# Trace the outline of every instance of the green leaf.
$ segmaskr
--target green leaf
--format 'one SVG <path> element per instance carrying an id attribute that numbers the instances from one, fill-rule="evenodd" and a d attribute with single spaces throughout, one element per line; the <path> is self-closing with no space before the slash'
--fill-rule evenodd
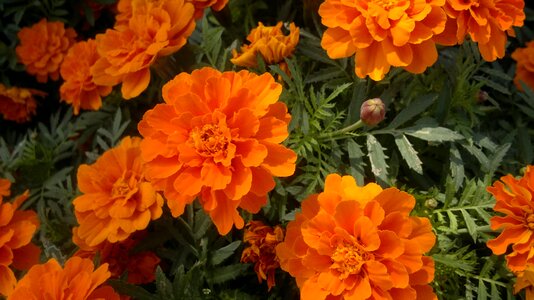
<path id="1" fill-rule="evenodd" d="M 108 280 L 107 283 L 112 286 L 115 291 L 121 294 L 130 296 L 134 299 L 143 300 L 153 300 L 154 296 L 144 289 L 142 287 L 127 283 L 123 281 L 119 280 Z"/>
<path id="2" fill-rule="evenodd" d="M 234 264 L 226 266 L 219 268 L 218 268 L 209 273 L 211 281 L 215 284 L 219 284 L 233 279 L 241 275 L 243 275 L 244 271 L 248 268 L 248 264 Z"/>
<path id="3" fill-rule="evenodd" d="M 439 142 L 452 141 L 459 140 L 465 138 L 460 134 L 447 128 L 438 126 L 434 127 L 427 127 L 424 125 L 415 125 L 417 126 L 410 127 L 402 130 L 405 134 L 416 137 L 423 140 L 434 142 Z"/>
<path id="4" fill-rule="evenodd" d="M 410 120 L 414 117 L 420 114 L 425 111 L 428 107 L 434 103 L 438 96 L 437 94 L 428 94 L 419 97 L 412 103 L 398 114 L 385 129 L 394 129 L 405 123 Z"/>
<path id="5" fill-rule="evenodd" d="M 464 163 L 460 154 L 460 153 L 455 145 L 451 145 L 450 156 L 450 165 L 451 177 L 453 178 L 455 187 L 457 189 L 459 189 L 463 183 L 465 177 L 464 164 Z"/>
<path id="6" fill-rule="evenodd" d="M 477 233 L 477 226 L 475 222 L 467 210 L 462 209 L 461 212 L 462 216 L 464 220 L 468 231 L 474 241 L 476 241 Z"/>
<path id="7" fill-rule="evenodd" d="M 378 141 L 373 135 L 367 135 L 367 142 L 368 156 L 371 162 L 372 172 L 380 183 L 381 184 L 388 184 L 387 171 L 387 165 L 385 159 L 387 158 L 384 153 L 384 149 Z"/>
<path id="8" fill-rule="evenodd" d="M 422 163 L 418 156 L 417 151 L 413 147 L 405 135 L 395 135 L 395 142 L 398 148 L 401 155 L 406 162 L 409 168 L 413 170 L 419 174 L 423 174 Z"/>
<path id="9" fill-rule="evenodd" d="M 215 251 L 211 258 L 212 265 L 217 265 L 221 263 L 226 259 L 234 254 L 235 250 L 241 245 L 241 241 L 235 241 Z"/>
<path id="10" fill-rule="evenodd" d="M 365 164 L 363 160 L 364 153 L 362 151 L 360 146 L 352 139 L 347 139 L 347 150 L 350 164 L 350 168 L 349 172 L 356 180 L 358 184 L 363 185 L 365 177 L 365 172 L 364 168 Z"/>
<path id="11" fill-rule="evenodd" d="M 156 271 L 155 277 L 157 290 L 159 295 L 161 299 L 168 299 L 166 300 L 174 299 L 173 292 L 173 286 L 160 267 L 161 266 L 157 266 Z"/>

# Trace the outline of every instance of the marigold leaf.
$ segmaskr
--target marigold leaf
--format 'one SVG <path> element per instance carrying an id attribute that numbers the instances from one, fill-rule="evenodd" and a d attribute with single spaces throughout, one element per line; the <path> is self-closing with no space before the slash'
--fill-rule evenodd
<path id="1" fill-rule="evenodd" d="M 405 134 L 416 137 L 423 140 L 434 142 L 439 142 L 460 140 L 464 138 L 462 135 L 454 131 L 444 127 L 427 127 L 424 125 L 415 125 L 417 126 L 410 127 L 402 130 Z"/>
<path id="2" fill-rule="evenodd" d="M 212 265 L 217 265 L 221 263 L 226 259 L 234 254 L 235 250 L 241 245 L 241 241 L 235 241 L 219 249 L 214 252 L 211 258 Z"/>
<path id="3" fill-rule="evenodd" d="M 387 175 L 388 175 L 387 166 L 385 159 L 388 157 L 384 153 L 384 149 L 377 139 L 372 135 L 367 135 L 367 142 L 368 156 L 371 162 L 372 172 L 376 177 L 380 184 L 387 184 L 388 180 Z"/>
<path id="4" fill-rule="evenodd" d="M 215 284 L 219 284 L 228 281 L 237 277 L 241 275 L 243 275 L 243 273 L 248 267 L 248 265 L 244 264 L 234 264 L 226 266 L 213 270 L 209 275 L 210 275 L 211 282 Z"/>
<path id="5" fill-rule="evenodd" d="M 426 110 L 429 106 L 433 104 L 436 99 L 438 98 L 438 94 L 428 94 L 419 97 L 397 115 L 385 129 L 394 129 L 402 125 L 416 116 L 420 114 Z"/>
<path id="6" fill-rule="evenodd" d="M 419 174 L 423 174 L 422 165 L 422 161 L 419 159 L 417 151 L 415 150 L 405 135 L 396 135 L 395 138 L 395 142 L 398 148 L 401 155 L 406 162 L 409 168 L 413 170 Z"/>

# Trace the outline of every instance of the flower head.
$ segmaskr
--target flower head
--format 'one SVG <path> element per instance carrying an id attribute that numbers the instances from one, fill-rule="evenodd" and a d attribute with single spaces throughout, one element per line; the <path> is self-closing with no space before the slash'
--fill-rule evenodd
<path id="1" fill-rule="evenodd" d="M 2 197 L 9 196 L 11 183 L 9 180 L 0 178 L 0 280 L 0 295 L 9 295 L 13 290 L 16 283 L 16 279 L 11 267 L 21 270 L 27 270 L 34 264 L 39 262 L 40 249 L 31 242 L 33 236 L 39 226 L 39 221 L 35 212 L 27 210 L 18 210 L 19 206 L 30 196 L 28 191 L 15 198 L 13 202 L 5 202 Z"/>
<path id="2" fill-rule="evenodd" d="M 193 18 L 194 10 L 193 5 L 182 0 L 172 1 L 168 0 L 150 1 L 132 0 L 130 4 L 132 15 L 128 20 L 128 24 L 107 30 L 104 34 L 96 35 L 97 50 L 100 57 L 91 70 L 95 84 L 111 86 L 122 83 L 121 91 L 124 98 L 129 99 L 137 96 L 146 89 L 150 81 L 150 65 L 160 56 L 172 54 L 184 46 L 189 36 L 194 31 L 195 23 Z"/>
<path id="3" fill-rule="evenodd" d="M 414 197 L 395 188 L 384 189 L 373 183 L 358 187 L 353 177 L 332 174 L 326 177 L 324 192 L 309 197 L 302 202 L 302 212 L 296 215 L 296 219 L 287 225 L 285 241 L 276 247 L 281 267 L 295 277 L 301 292 L 301 299 L 325 299 L 335 297 L 350 299 L 437 299 L 429 284 L 434 278 L 434 264 L 432 258 L 422 255 L 433 247 L 436 239 L 428 219 L 409 215 L 415 204 Z"/>
<path id="4" fill-rule="evenodd" d="M 534 265 L 532 264 L 528 264 L 525 269 L 524 271 L 518 273 L 517 276 L 517 280 L 514 286 L 514 293 L 517 293 L 524 289 L 525 289 L 526 293 L 526 299 L 529 300 L 534 299 Z"/>
<path id="5" fill-rule="evenodd" d="M 371 126 L 376 125 L 382 121 L 385 117 L 385 113 L 386 111 L 385 106 L 383 102 L 380 98 L 370 99 L 365 101 L 362 105 L 360 111 L 360 119 L 366 124 Z"/>
<path id="6" fill-rule="evenodd" d="M 70 47 L 75 41 L 76 33 L 72 28 L 65 29 L 63 22 L 49 22 L 45 19 L 44 19 L 30 27 L 23 28 L 17 33 L 21 44 L 16 47 L 16 53 L 21 63 L 26 66 L 26 71 L 30 74 L 36 76 L 38 82 L 47 82 L 49 76 L 53 80 L 59 80 L 59 69 L 65 55 Z"/>
<path id="7" fill-rule="evenodd" d="M 133 233 L 146 228 L 150 220 L 154 220 L 160 217 L 162 213 L 163 200 L 160 194 L 156 192 L 152 184 L 145 179 L 144 166 L 140 156 L 140 138 L 125 137 L 118 146 L 107 151 L 92 165 L 81 165 L 77 172 L 78 187 L 82 194 L 73 201 L 76 217 L 78 221 L 77 235 L 87 246 L 92 247 L 106 241 L 113 243 L 125 240 Z"/>
<path id="8" fill-rule="evenodd" d="M 260 283 L 264 280 L 267 280 L 268 287 L 269 291 L 275 284 L 275 272 L 280 266 L 275 250 L 276 245 L 283 241 L 284 235 L 282 228 L 276 226 L 273 228 L 264 224 L 260 221 L 251 221 L 246 225 L 244 235 L 244 241 L 249 245 L 243 252 L 241 258 L 241 262 L 246 263 L 254 263 L 254 269 Z"/>
<path id="9" fill-rule="evenodd" d="M 37 104 L 34 96 L 44 96 L 46 93 L 37 90 L 24 88 L 14 87 L 9 88 L 0 83 L 0 112 L 5 120 L 9 120 L 21 123 L 29 121 L 34 114 L 35 116 Z"/>
<path id="10" fill-rule="evenodd" d="M 511 57 L 517 62 L 516 67 L 516 73 L 514 77 L 514 82 L 516 86 L 519 90 L 523 90 L 521 83 L 522 82 L 534 90 L 534 41 L 530 41 L 532 42 L 527 43 L 525 48 L 518 48 L 512 53 Z"/>
<path id="11" fill-rule="evenodd" d="M 509 245 L 512 245 L 512 251 L 506 256 L 508 268 L 514 272 L 523 272 L 528 264 L 534 264 L 534 202 L 533 198 L 534 192 L 533 186 L 534 182 L 534 166 L 528 166 L 524 176 L 518 180 L 509 174 L 502 177 L 487 189 L 497 200 L 493 210 L 503 213 L 503 216 L 495 216 L 490 219 L 491 230 L 503 229 L 498 237 L 487 242 L 487 246 L 497 255 L 501 255 L 506 253 Z"/>
<path id="12" fill-rule="evenodd" d="M 228 2 L 228 0 L 185 0 L 188 2 L 192 3 L 195 7 L 195 19 L 199 19 L 202 18 L 205 9 L 209 7 L 214 10 L 216 11 L 220 11 L 221 10 L 225 7 Z"/>
<path id="13" fill-rule="evenodd" d="M 106 263 L 95 270 L 92 260 L 77 257 L 71 257 L 65 264 L 63 269 L 54 258 L 50 259 L 47 263 L 33 266 L 28 272 L 17 284 L 12 294 L 9 295 L 8 300 L 46 299 L 67 300 L 67 299 L 92 300 L 102 299 L 107 300 L 120 300 L 119 295 L 110 287 L 101 285 L 111 276 Z"/>
<path id="14" fill-rule="evenodd" d="M 437 51 L 432 37 L 444 30 L 446 19 L 446 15 L 442 8 L 445 0 L 361 0 L 355 1 L 333 0 L 327 0 L 320 6 L 319 13 L 322 18 L 322 23 L 328 27 L 322 38 L 321 44 L 331 58 L 341 58 L 356 55 L 355 72 L 358 77 L 364 78 L 368 75 L 372 80 L 381 80 L 389 71 L 391 66 L 401 67 L 412 73 L 422 73 L 437 60 Z"/>
<path id="15" fill-rule="evenodd" d="M 255 214 L 266 202 L 267 193 L 275 187 L 273 176 L 291 176 L 295 170 L 296 153 L 279 144 L 288 137 L 287 127 L 290 119 L 285 103 L 277 102 L 282 89 L 270 74 L 257 75 L 246 71 L 222 73 L 212 68 L 204 68 L 190 73 L 181 73 L 164 85 L 162 93 L 165 102 L 146 112 L 137 128 L 144 138 L 141 146 L 143 159 L 147 162 L 146 168 L 148 177 L 158 189 L 163 190 L 173 216 L 177 217 L 183 213 L 185 205 L 190 203 L 198 196 L 204 210 L 208 212 L 220 234 L 227 234 L 235 224 L 237 228 L 242 228 L 245 223 L 237 211 L 238 206 Z"/>

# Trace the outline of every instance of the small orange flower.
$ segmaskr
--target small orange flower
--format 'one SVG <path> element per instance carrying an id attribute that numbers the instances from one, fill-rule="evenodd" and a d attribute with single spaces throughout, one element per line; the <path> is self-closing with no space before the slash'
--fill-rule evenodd
<path id="1" fill-rule="evenodd" d="M 391 66 L 401 67 L 412 73 L 422 73 L 430 66 L 436 62 L 438 56 L 433 37 L 444 30 L 446 19 L 446 15 L 442 8 L 446 0 L 393 0 L 389 1 L 377 0 L 346 1 L 341 0 L 326 0 L 319 9 L 323 24 L 328 27 L 322 38 L 321 44 L 331 58 L 341 58 L 356 55 L 355 64 L 355 72 L 358 77 L 364 78 L 368 75 L 372 80 L 381 80 L 389 71 Z"/>
<path id="2" fill-rule="evenodd" d="M 30 299 L 41 300 L 49 299 L 62 300 L 73 299 L 86 300 L 95 300 L 99 299 L 112 300 L 120 300 L 119 295 L 109 286 L 101 285 L 111 276 L 106 263 L 95 270 L 92 260 L 77 257 L 72 257 L 66 263 L 63 269 L 54 258 L 50 259 L 47 263 L 33 266 L 28 272 L 17 284 L 13 293 L 9 295 L 8 300 L 26 300 Z"/>
<path id="3" fill-rule="evenodd" d="M 532 264 L 528 264 L 523 272 L 519 272 L 517 275 L 517 280 L 514 286 L 514 294 L 516 294 L 522 290 L 525 289 L 526 293 L 526 299 L 529 300 L 533 300 L 534 298 L 534 265 Z"/>
<path id="4" fill-rule="evenodd" d="M 17 33 L 21 44 L 16 47 L 16 53 L 21 63 L 26 66 L 26 71 L 30 74 L 36 76 L 38 82 L 47 82 L 49 76 L 53 80 L 59 80 L 59 69 L 64 57 L 71 45 L 75 42 L 76 33 L 72 28 L 65 29 L 63 22 L 49 22 L 45 19 L 44 19 L 30 27 L 23 28 Z"/>
<path id="5" fill-rule="evenodd" d="M 145 138 L 141 145 L 143 159 L 147 162 L 147 176 L 159 190 L 163 190 L 173 216 L 178 217 L 183 213 L 185 205 L 189 204 L 198 196 L 203 207 L 210 215 L 220 234 L 226 235 L 234 225 L 241 229 L 245 223 L 237 211 L 238 206 L 255 214 L 267 200 L 267 193 L 275 187 L 273 176 L 283 177 L 292 175 L 295 169 L 296 153 L 279 144 L 288 137 L 287 127 L 290 120 L 286 105 L 278 101 L 282 88 L 270 74 L 257 75 L 247 71 L 222 73 L 212 68 L 204 68 L 188 74 L 183 72 L 164 85 L 162 93 L 165 102 L 146 112 L 138 126 L 139 131 Z"/>
<path id="6" fill-rule="evenodd" d="M 0 112 L 5 120 L 9 120 L 21 123 L 29 121 L 36 112 L 37 103 L 33 96 L 42 96 L 47 95 L 43 92 L 32 89 L 14 87 L 8 88 L 0 83 Z"/>
<path id="7" fill-rule="evenodd" d="M 83 194 L 74 199 L 73 203 L 76 217 L 80 226 L 76 229 L 78 238 L 88 246 L 93 247 L 107 240 L 112 243 L 123 241 L 136 231 L 142 230 L 147 227 L 150 220 L 154 220 L 160 217 L 162 213 L 163 198 L 155 190 L 151 183 L 147 182 L 144 175 L 144 166 L 140 156 L 140 148 L 141 138 L 132 137 L 125 137 L 118 146 L 107 151 L 92 165 L 80 165 L 77 175 L 79 189 Z"/>
<path id="8" fill-rule="evenodd" d="M 150 81 L 150 65 L 160 56 L 172 54 L 184 46 L 189 36 L 195 28 L 193 5 L 182 0 L 170 1 L 171 0 L 149 1 L 132 0 L 130 4 L 132 16 L 128 20 L 128 25 L 117 26 L 113 29 L 108 29 L 105 33 L 96 35 L 97 50 L 100 57 L 91 70 L 94 81 L 97 85 L 113 86 L 122 82 L 121 93 L 126 100 L 137 96 L 146 89 Z"/>
<path id="9" fill-rule="evenodd" d="M 387 299 L 437 299 L 429 283 L 434 279 L 434 263 L 431 257 L 422 255 L 433 247 L 436 238 L 428 218 L 409 216 L 415 204 L 414 197 L 395 188 L 382 189 L 378 184 L 371 183 L 362 187 L 357 186 L 353 177 L 332 174 L 326 177 L 324 192 L 309 197 L 302 202 L 302 212 L 297 214 L 295 220 L 290 222 L 287 227 L 285 240 L 276 247 L 281 267 L 295 277 L 303 299 Z"/>
<path id="10" fill-rule="evenodd" d="M 27 270 L 34 264 L 39 262 L 40 249 L 30 242 L 39 225 L 39 221 L 34 211 L 27 211 L 17 210 L 20 206 L 29 196 L 29 191 L 25 191 L 22 195 L 16 197 L 12 203 L 3 201 L 4 196 L 9 196 L 11 183 L 9 180 L 0 178 L 0 295 L 9 295 L 13 290 L 16 283 L 16 279 L 11 267 L 21 270 Z"/>
<path id="11" fill-rule="evenodd" d="M 514 272 L 523 272 L 528 264 L 534 264 L 534 202 L 533 198 L 534 192 L 534 166 L 527 166 L 525 174 L 522 178 L 516 179 L 510 174 L 502 177 L 486 190 L 497 199 L 493 210 L 503 213 L 505 216 L 495 216 L 490 219 L 491 230 L 503 229 L 500 235 L 496 238 L 487 242 L 487 246 L 492 250 L 495 255 L 501 255 L 506 253 L 509 245 L 512 245 L 512 251 L 506 256 L 508 268 Z"/>
<path id="12" fill-rule="evenodd" d="M 228 0 L 185 0 L 188 2 L 192 3 L 195 7 L 195 19 L 199 19 L 202 18 L 205 9 L 209 7 L 216 11 L 220 11 L 221 10 L 225 7 L 228 2 Z"/>
<path id="13" fill-rule="evenodd" d="M 92 39 L 76 43 L 70 48 L 61 66 L 60 71 L 62 77 L 64 81 L 60 88 L 61 99 L 67 103 L 71 104 L 75 115 L 78 115 L 80 108 L 85 109 L 98 110 L 102 105 L 101 97 L 106 96 L 111 93 L 112 87 L 108 86 L 102 86 L 96 85 L 93 81 L 93 77 L 90 71 L 91 66 L 97 61 L 99 57 L 96 48 L 96 42 Z"/>
<path id="14" fill-rule="evenodd" d="M 254 269 L 260 283 L 264 280 L 267 280 L 268 287 L 269 291 L 275 284 L 275 272 L 280 266 L 275 250 L 276 245 L 283 241 L 284 235 L 282 228 L 276 226 L 273 228 L 265 225 L 260 221 L 251 221 L 246 226 L 244 234 L 244 242 L 250 245 L 243 252 L 241 258 L 241 262 L 246 263 L 254 263 Z"/>
<path id="15" fill-rule="evenodd" d="M 519 48 L 514 51 L 511 56 L 517 63 L 516 66 L 516 73 L 514 78 L 514 82 L 516 86 L 519 90 L 523 90 L 521 83 L 522 82 L 534 90 L 534 41 L 530 41 L 532 42 L 527 43 L 525 48 Z"/>
<path id="16" fill-rule="evenodd" d="M 299 41 L 300 29 L 293 23 L 290 24 L 290 33 L 286 36 L 281 30 L 283 23 L 279 21 L 276 26 L 264 26 L 260 21 L 258 27 L 254 28 L 247 37 L 250 44 L 241 46 L 241 54 L 238 54 L 236 50 L 233 50 L 233 57 L 230 61 L 236 65 L 246 67 L 257 67 L 257 54 L 259 53 L 267 64 L 280 64 L 281 69 L 288 73 L 287 66 L 283 58 L 290 57 L 293 53 Z"/>
<path id="17" fill-rule="evenodd" d="M 122 242 L 112 243 L 105 241 L 93 247 L 89 246 L 82 240 L 78 237 L 77 228 L 73 228 L 73 241 L 80 249 L 73 255 L 93 260 L 98 252 L 100 263 L 107 263 L 111 274 L 111 278 L 119 278 L 126 271 L 128 275 L 127 282 L 134 284 L 144 284 L 154 281 L 156 268 L 161 259 L 154 253 L 150 251 L 136 252 L 132 252 L 133 247 L 137 246 L 145 235 L 144 232 L 138 232 L 132 235 Z"/>

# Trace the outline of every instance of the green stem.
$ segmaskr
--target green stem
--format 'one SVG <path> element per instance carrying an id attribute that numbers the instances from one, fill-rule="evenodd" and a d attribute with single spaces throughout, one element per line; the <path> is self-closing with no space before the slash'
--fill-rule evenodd
<path id="1" fill-rule="evenodd" d="M 357 122 L 353 124 L 339 130 L 332 132 L 328 133 L 324 133 L 319 136 L 319 139 L 325 138 L 329 138 L 345 134 L 351 132 L 360 128 L 364 126 L 364 124 L 362 120 L 358 120 Z"/>

